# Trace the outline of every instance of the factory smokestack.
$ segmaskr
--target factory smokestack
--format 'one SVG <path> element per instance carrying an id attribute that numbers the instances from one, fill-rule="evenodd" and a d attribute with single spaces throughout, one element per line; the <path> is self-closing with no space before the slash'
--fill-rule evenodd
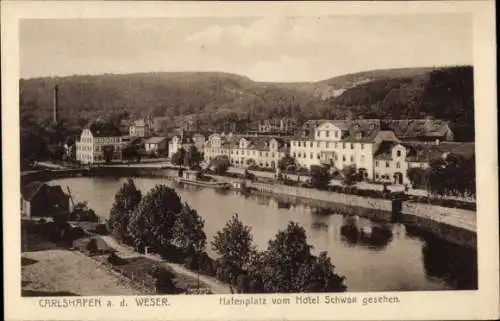
<path id="1" fill-rule="evenodd" d="M 58 85 L 56 85 L 54 86 L 53 95 L 53 113 L 52 117 L 53 119 L 53 123 L 56 125 L 58 122 L 58 107 L 59 109 L 58 94 L 59 89 Z"/>

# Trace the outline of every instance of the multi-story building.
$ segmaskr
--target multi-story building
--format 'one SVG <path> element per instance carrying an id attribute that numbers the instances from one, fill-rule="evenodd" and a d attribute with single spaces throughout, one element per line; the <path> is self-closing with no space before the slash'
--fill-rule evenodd
<path id="1" fill-rule="evenodd" d="M 258 133 L 274 133 L 287 134 L 292 133 L 295 131 L 297 124 L 296 120 L 291 118 L 276 118 L 272 119 L 267 119 L 260 122 L 258 126 Z"/>
<path id="2" fill-rule="evenodd" d="M 76 159 L 81 163 L 86 164 L 103 163 L 120 160 L 122 159 L 121 151 L 122 147 L 122 137 L 119 129 L 111 124 L 97 121 L 86 126 L 82 131 L 80 136 L 80 140 L 76 142 Z"/>
<path id="3" fill-rule="evenodd" d="M 314 128 L 313 134 L 305 135 L 300 135 L 289 140 L 281 138 L 260 136 L 227 136 L 214 134 L 209 137 L 204 147 L 204 155 L 207 162 L 219 155 L 225 155 L 229 157 L 232 166 L 239 167 L 246 167 L 250 165 L 272 168 L 276 167 L 279 159 L 288 153 L 295 159 L 298 166 L 309 169 L 315 165 L 328 165 L 341 171 L 345 166 L 353 166 L 363 174 L 366 180 L 384 181 L 396 184 L 405 184 L 410 183 L 406 174 L 408 168 L 415 167 L 426 168 L 430 161 L 447 153 L 464 154 L 473 153 L 474 144 L 454 143 L 446 141 L 452 139 L 453 135 L 449 126 L 446 122 L 429 120 L 415 121 L 346 120 L 327 121 L 318 125 L 311 123 L 310 128 Z M 434 139 L 433 143 L 429 143 L 430 138 Z"/>
<path id="4" fill-rule="evenodd" d="M 410 182 L 406 174 L 408 169 L 413 168 L 427 168 L 431 161 L 441 158 L 445 158 L 450 154 L 460 155 L 468 157 L 474 155 L 475 151 L 475 143 L 442 142 L 437 139 L 434 143 L 424 142 L 384 142 L 378 149 L 374 158 L 374 180 L 379 181 L 384 181 L 396 184 L 409 184 Z"/>
<path id="5" fill-rule="evenodd" d="M 141 119 L 136 120 L 130 124 L 129 131 L 129 135 L 135 137 L 150 137 L 152 134 L 152 125 L 151 120 L 148 116 L 147 118 Z"/>
<path id="6" fill-rule="evenodd" d="M 170 158 L 180 149 L 188 150 L 192 146 L 196 147 L 199 152 L 203 153 L 205 144 L 205 136 L 200 133 L 186 132 L 188 131 L 181 130 L 179 133 L 174 135 L 170 141 L 168 145 L 168 154 Z"/>
<path id="7" fill-rule="evenodd" d="M 291 156 L 295 158 L 298 164 L 303 167 L 309 168 L 313 165 L 327 164 L 340 170 L 347 166 L 356 166 L 359 170 L 364 172 L 365 178 L 373 179 L 373 155 L 383 141 L 399 141 L 392 131 L 374 131 L 368 132 L 354 128 L 348 128 L 346 121 L 326 121 L 315 129 L 314 138 L 298 138 L 291 141 Z"/>
<path id="8" fill-rule="evenodd" d="M 223 136 L 218 134 L 214 134 L 210 136 L 205 145 L 204 153 L 205 161 L 208 162 L 217 156 L 224 155 L 228 156 L 232 166 L 242 168 L 254 165 L 255 166 L 266 168 L 276 168 L 280 159 L 286 155 L 289 151 L 289 140 L 279 137 L 238 136 Z"/>

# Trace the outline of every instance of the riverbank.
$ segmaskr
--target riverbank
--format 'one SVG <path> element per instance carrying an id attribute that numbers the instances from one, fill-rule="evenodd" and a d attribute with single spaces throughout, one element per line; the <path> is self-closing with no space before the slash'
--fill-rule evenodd
<path id="1" fill-rule="evenodd" d="M 466 246 L 475 248 L 476 230 L 476 212 L 474 211 L 429 204 L 412 202 L 408 200 L 375 198 L 350 194 L 325 191 L 309 188 L 270 183 L 246 182 L 252 193 L 261 193 L 307 200 L 312 205 L 334 211 L 366 217 L 371 219 L 390 220 L 405 220 L 438 234 L 446 231 L 445 235 L 457 234 L 455 242 L 459 242 Z M 32 180 L 48 180 L 66 177 L 83 176 L 141 177 L 159 177 L 171 179 L 178 177 L 177 169 L 165 166 L 164 168 L 118 167 L 96 168 L 81 170 L 69 170 L 47 171 L 27 173 L 23 175 L 23 183 Z M 243 179 L 225 176 L 209 175 L 219 181 L 231 183 L 241 183 Z"/>

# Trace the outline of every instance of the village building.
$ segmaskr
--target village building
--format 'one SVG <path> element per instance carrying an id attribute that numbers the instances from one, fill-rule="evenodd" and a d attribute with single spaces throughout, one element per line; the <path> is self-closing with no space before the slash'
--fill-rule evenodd
<path id="1" fill-rule="evenodd" d="M 146 153 L 150 155 L 155 155 L 166 154 L 167 152 L 168 146 L 166 137 L 150 137 L 144 141 L 144 145 Z"/>
<path id="2" fill-rule="evenodd" d="M 218 134 L 213 134 L 208 139 L 204 149 L 204 160 L 208 162 L 218 156 L 224 155 L 229 158 L 231 166 L 241 168 L 245 168 L 251 166 L 255 166 L 263 168 L 276 168 L 280 159 L 284 157 L 289 152 L 289 140 L 285 138 L 279 137 L 240 136 L 225 136 Z"/>
<path id="3" fill-rule="evenodd" d="M 296 130 L 297 124 L 296 120 L 291 118 L 275 118 L 271 119 L 267 119 L 262 121 L 258 124 L 258 132 L 261 133 L 284 134 L 291 134 Z"/>
<path id="4" fill-rule="evenodd" d="M 187 151 L 192 145 L 201 153 L 203 153 L 205 144 L 205 137 L 202 133 L 183 131 L 185 130 L 180 130 L 179 134 L 175 134 L 168 144 L 168 157 L 171 158 L 176 152 L 182 148 Z"/>
<path id="5" fill-rule="evenodd" d="M 96 164 L 122 160 L 121 149 L 122 151 L 122 137 L 118 128 L 108 123 L 97 121 L 86 126 L 82 131 L 80 136 L 80 140 L 76 142 L 76 160 L 83 164 Z"/>
<path id="6" fill-rule="evenodd" d="M 130 136 L 141 137 L 150 137 L 153 133 L 152 127 L 152 123 L 151 119 L 148 117 L 146 118 L 140 119 L 133 121 L 130 125 L 129 130 L 129 134 Z"/>
<path id="7" fill-rule="evenodd" d="M 59 185 L 52 186 L 38 181 L 34 181 L 25 185 L 21 189 L 21 215 L 29 218 L 32 217 L 51 217 L 59 215 L 68 215 L 70 211 L 70 199 L 69 195 L 65 194 Z"/>

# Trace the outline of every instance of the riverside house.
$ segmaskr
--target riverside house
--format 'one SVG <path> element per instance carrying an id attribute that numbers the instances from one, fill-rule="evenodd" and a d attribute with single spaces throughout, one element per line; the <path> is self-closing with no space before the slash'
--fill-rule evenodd
<path id="1" fill-rule="evenodd" d="M 122 136 L 120 130 L 113 125 L 105 122 L 95 121 L 84 128 L 80 136 L 80 140 L 76 142 L 76 160 L 83 164 L 97 164 L 121 160 L 122 156 L 121 152 L 122 146 Z"/>
<path id="2" fill-rule="evenodd" d="M 231 166 L 242 168 L 253 165 L 264 168 L 276 168 L 279 160 L 289 152 L 289 139 L 280 137 L 238 136 L 223 136 L 219 134 L 212 134 L 208 139 L 204 149 L 204 159 L 208 162 L 217 156 L 224 155 L 228 156 Z"/>
<path id="3" fill-rule="evenodd" d="M 21 190 L 21 214 L 24 216 L 29 218 L 34 217 L 44 217 L 69 214 L 70 209 L 70 199 L 68 195 L 64 193 L 60 185 L 52 186 L 38 181 L 34 181 L 23 186 Z"/>
<path id="4" fill-rule="evenodd" d="M 194 132 L 189 132 L 182 130 L 177 134 L 175 134 L 168 144 L 168 157 L 171 158 L 178 150 L 182 148 L 187 151 L 191 146 L 196 147 L 199 152 L 204 152 L 205 140 L 206 140 L 204 135 L 200 133 Z"/>

